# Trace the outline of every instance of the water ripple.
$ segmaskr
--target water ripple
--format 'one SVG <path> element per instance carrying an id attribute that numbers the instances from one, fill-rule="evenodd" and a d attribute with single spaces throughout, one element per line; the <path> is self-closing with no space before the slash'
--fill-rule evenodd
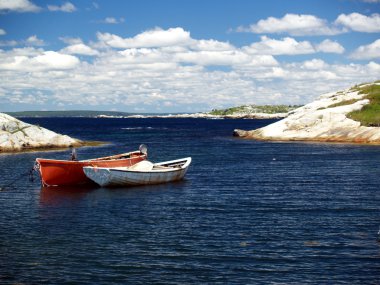
<path id="1" fill-rule="evenodd" d="M 372 146 L 256 142 L 230 138 L 233 128 L 252 129 L 266 122 L 251 120 L 134 119 L 52 119 L 29 119 L 34 123 L 84 139 L 107 140 L 114 144 L 98 148 L 82 148 L 77 151 L 82 159 L 136 149 L 140 143 L 148 144 L 150 159 L 157 161 L 192 155 L 193 163 L 184 181 L 156 186 L 107 189 L 96 187 L 70 187 L 55 189 L 44 188 L 21 177 L 13 186 L 0 193 L 0 283 L 5 284 L 201 284 L 376 284 L 380 279 L 380 245 L 375 238 L 379 228 L 380 198 L 379 192 L 380 148 Z M 18 175 L 28 170 L 37 156 L 67 158 L 67 151 L 0 155 L 1 184 L 9 183 Z M 127 125 L 130 131 L 120 132 Z"/>

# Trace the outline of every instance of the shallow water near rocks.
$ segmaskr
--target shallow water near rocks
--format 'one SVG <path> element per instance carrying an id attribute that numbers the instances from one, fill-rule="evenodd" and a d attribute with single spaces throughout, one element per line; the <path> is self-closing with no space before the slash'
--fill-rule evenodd
<path id="1" fill-rule="evenodd" d="M 255 129 L 274 121 L 267 120 L 146 119 L 34 118 L 23 118 L 24 121 L 84 140 L 100 140 L 112 143 L 101 147 L 85 147 L 77 150 L 79 160 L 135 150 L 142 142 L 148 146 L 149 159 L 156 162 L 190 156 L 193 160 L 185 179 L 179 182 L 154 186 L 105 188 L 95 186 L 85 187 L 41 188 L 38 181 L 30 182 L 25 175 L 0 193 L 0 284 L 190 284 L 209 283 L 232 284 L 276 283 L 287 284 L 377 284 L 380 279 L 380 243 L 376 241 L 380 223 L 380 147 L 337 144 L 259 142 L 231 137 L 233 129 Z M 69 150 L 0 155 L 1 186 L 7 184 L 31 168 L 36 157 L 69 159 Z"/>

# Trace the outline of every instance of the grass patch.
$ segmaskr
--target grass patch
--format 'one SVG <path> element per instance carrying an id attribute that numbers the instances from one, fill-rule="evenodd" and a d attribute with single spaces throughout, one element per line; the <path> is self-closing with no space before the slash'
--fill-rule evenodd
<path id="1" fill-rule="evenodd" d="M 359 94 L 366 94 L 365 98 L 370 100 L 370 103 L 364 106 L 361 110 L 351 112 L 347 115 L 350 118 L 361 123 L 361 125 L 366 126 L 380 126 L 380 85 L 372 84 L 362 87 L 358 87 Z"/>
<path id="2" fill-rule="evenodd" d="M 355 103 L 360 100 L 363 100 L 361 99 L 351 99 L 349 100 L 341 101 L 341 102 L 333 104 L 328 106 L 327 108 L 332 108 L 341 106 L 350 105 Z"/>

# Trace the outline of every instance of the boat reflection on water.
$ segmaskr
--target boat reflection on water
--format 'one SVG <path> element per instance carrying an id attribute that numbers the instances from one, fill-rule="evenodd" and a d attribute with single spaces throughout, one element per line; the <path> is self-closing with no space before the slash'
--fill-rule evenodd
<path id="1" fill-rule="evenodd" d="M 74 186 L 64 186 L 46 187 L 42 186 L 40 193 L 40 204 L 43 206 L 52 206 L 66 204 L 71 203 L 69 204 L 75 203 L 83 199 L 89 194 L 100 187 L 94 184 L 88 184 L 90 185 Z"/>
<path id="2" fill-rule="evenodd" d="M 43 209 L 45 207 L 66 208 L 76 208 L 80 204 L 85 204 L 94 206 L 98 203 L 108 200 L 135 199 L 136 197 L 144 199 L 153 195 L 172 192 L 182 189 L 188 184 L 187 180 L 181 180 L 165 184 L 151 185 L 128 186 L 114 187 L 110 188 L 106 187 L 101 187 L 95 184 L 91 184 L 79 186 L 67 186 L 45 187 L 41 187 L 40 196 L 40 205 Z"/>
<path id="3" fill-rule="evenodd" d="M 174 181 L 169 183 L 159 184 L 148 185 L 126 186 L 101 187 L 100 189 L 106 189 L 111 193 L 119 195 L 138 195 L 138 193 L 141 193 L 142 195 L 146 193 L 152 193 L 178 191 L 178 189 L 181 189 L 187 185 L 188 185 L 188 182 L 185 178 L 184 180 Z"/>

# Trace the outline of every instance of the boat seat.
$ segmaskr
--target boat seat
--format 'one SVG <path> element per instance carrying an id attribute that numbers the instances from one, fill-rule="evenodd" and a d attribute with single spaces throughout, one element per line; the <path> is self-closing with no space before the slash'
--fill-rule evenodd
<path id="1" fill-rule="evenodd" d="M 142 171 L 149 171 L 153 169 L 154 164 L 152 162 L 145 160 L 144 160 L 137 163 L 130 167 L 129 166 L 129 170 Z"/>

